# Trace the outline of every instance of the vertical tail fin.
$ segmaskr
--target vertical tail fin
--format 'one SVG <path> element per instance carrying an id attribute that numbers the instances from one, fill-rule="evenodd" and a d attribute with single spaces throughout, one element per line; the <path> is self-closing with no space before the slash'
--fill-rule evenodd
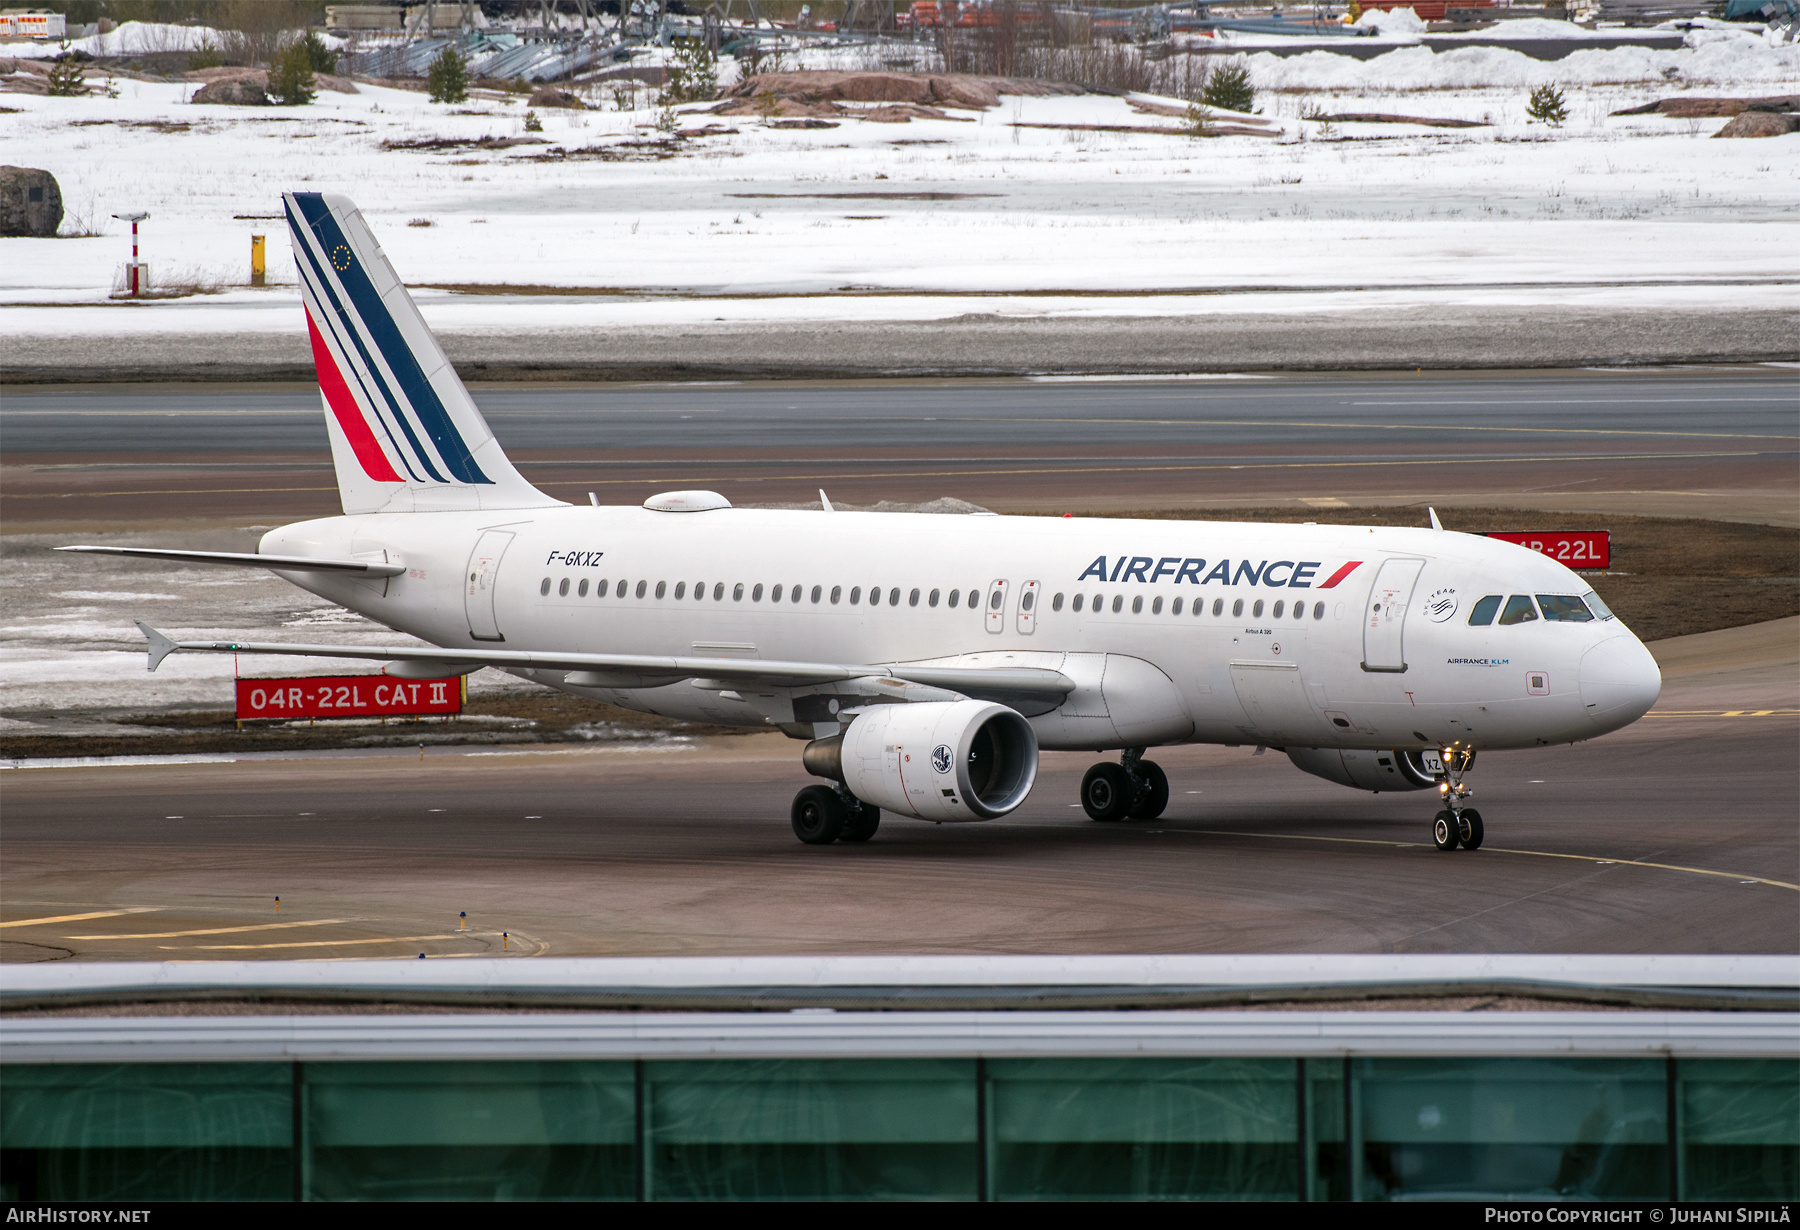
<path id="1" fill-rule="evenodd" d="M 512 466 L 353 203 L 343 195 L 287 192 L 284 197 L 344 512 L 528 508 L 561 504 L 530 485 Z"/>

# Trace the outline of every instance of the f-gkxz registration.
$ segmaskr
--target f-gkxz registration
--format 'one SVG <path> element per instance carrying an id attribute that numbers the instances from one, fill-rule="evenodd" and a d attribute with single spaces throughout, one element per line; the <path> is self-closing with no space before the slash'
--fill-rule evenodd
<path id="1" fill-rule="evenodd" d="M 1661 678 L 1652 656 L 1572 570 L 1520 546 L 1435 529 L 872 514 L 738 509 L 710 491 L 666 492 L 637 507 L 570 506 L 535 489 L 511 466 L 352 202 L 340 196 L 298 192 L 284 196 L 344 513 L 268 532 L 255 554 L 84 547 L 64 549 L 269 568 L 298 586 L 440 648 L 172 641 L 146 626 L 152 670 L 172 651 L 313 655 L 384 661 L 388 674 L 419 679 L 495 667 L 541 684 L 642 711 L 715 723 L 772 725 L 805 742 L 803 765 L 827 783 L 800 790 L 791 809 L 794 832 L 808 844 L 869 840 L 883 811 L 934 822 L 990 820 L 1019 808 L 1034 786 L 1040 749 L 1122 751 L 1085 774 L 1080 802 L 1095 821 L 1156 817 L 1168 803 L 1168 781 L 1145 750 L 1184 741 L 1278 747 L 1302 770 L 1361 790 L 1436 790 L 1435 843 L 1444 850 L 1479 847 L 1484 829 L 1464 777 L 1479 751 L 1585 740 L 1636 721 L 1657 699 Z"/>

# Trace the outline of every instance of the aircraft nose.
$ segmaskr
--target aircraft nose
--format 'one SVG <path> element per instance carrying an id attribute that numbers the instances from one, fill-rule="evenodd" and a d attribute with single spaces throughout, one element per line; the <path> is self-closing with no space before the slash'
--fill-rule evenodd
<path id="1" fill-rule="evenodd" d="M 1580 661 L 1578 676 L 1585 715 L 1604 731 L 1616 730 L 1640 718 L 1651 708 L 1660 695 L 1661 679 L 1659 667 L 1648 649 L 1634 636 L 1627 634 L 1610 638 L 1591 647 Z"/>

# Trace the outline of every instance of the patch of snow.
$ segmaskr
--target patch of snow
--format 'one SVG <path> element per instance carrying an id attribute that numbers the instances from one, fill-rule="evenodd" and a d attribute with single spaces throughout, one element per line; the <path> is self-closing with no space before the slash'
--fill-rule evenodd
<path id="1" fill-rule="evenodd" d="M 1401 7 L 1388 10 L 1371 9 L 1363 12 L 1354 24 L 1357 28 L 1374 29 L 1386 34 L 1423 34 L 1428 27 L 1412 7 Z"/>
<path id="2" fill-rule="evenodd" d="M 9 56 L 24 59 L 54 58 L 70 51 L 77 51 L 98 57 L 109 57 L 198 50 L 204 47 L 224 47 L 226 37 L 219 30 L 208 27 L 127 20 L 109 32 L 53 43 L 35 42 L 27 48 L 6 48 Z"/>

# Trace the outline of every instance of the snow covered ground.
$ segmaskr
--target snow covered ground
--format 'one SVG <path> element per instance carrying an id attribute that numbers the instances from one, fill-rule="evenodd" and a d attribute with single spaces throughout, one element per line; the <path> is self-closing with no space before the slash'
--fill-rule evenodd
<path id="1" fill-rule="evenodd" d="M 535 328 L 552 321 L 604 327 L 722 322 L 948 318 L 976 310 L 1031 316 L 1310 311 L 1444 303 L 1567 303 L 1696 309 L 1791 304 L 1800 213 L 1800 138 L 1711 141 L 1723 121 L 1608 114 L 1674 92 L 1755 95 L 1800 90 L 1800 47 L 1771 47 L 1747 32 L 1702 30 L 1679 52 L 1616 47 L 1545 64 L 1504 49 L 1402 47 L 1368 62 L 1326 53 L 1248 56 L 1264 117 L 1279 122 L 1279 137 L 1191 140 L 1173 119 L 1111 97 L 1005 98 L 998 109 L 897 125 L 847 119 L 832 129 L 786 129 L 684 109 L 681 126 L 722 130 L 660 147 L 647 95 L 629 112 L 596 90 L 597 111 L 540 111 L 543 144 L 391 150 L 386 143 L 525 137 L 522 101 L 435 105 L 418 93 L 365 86 L 293 109 L 192 106 L 193 85 L 116 80 L 117 98 L 4 97 L 0 162 L 49 168 L 61 182 L 71 230 L 91 225 L 96 238 L 0 239 L 0 326 L 11 336 L 293 331 L 296 297 L 281 222 L 277 194 L 292 187 L 349 193 L 362 207 L 404 279 L 417 286 L 509 288 L 520 296 L 424 291 L 427 316 L 443 328 Z M 143 248 L 155 282 L 218 292 L 135 306 L 108 300 L 129 232 L 108 214 L 147 209 Z M 1470 129 L 1311 121 L 1302 115 L 1369 111 L 1484 121 Z M 1564 84 L 1571 118 L 1560 130 L 1527 121 L 1525 91 L 1545 80 Z M 250 234 L 269 235 L 272 288 L 246 288 Z"/>

